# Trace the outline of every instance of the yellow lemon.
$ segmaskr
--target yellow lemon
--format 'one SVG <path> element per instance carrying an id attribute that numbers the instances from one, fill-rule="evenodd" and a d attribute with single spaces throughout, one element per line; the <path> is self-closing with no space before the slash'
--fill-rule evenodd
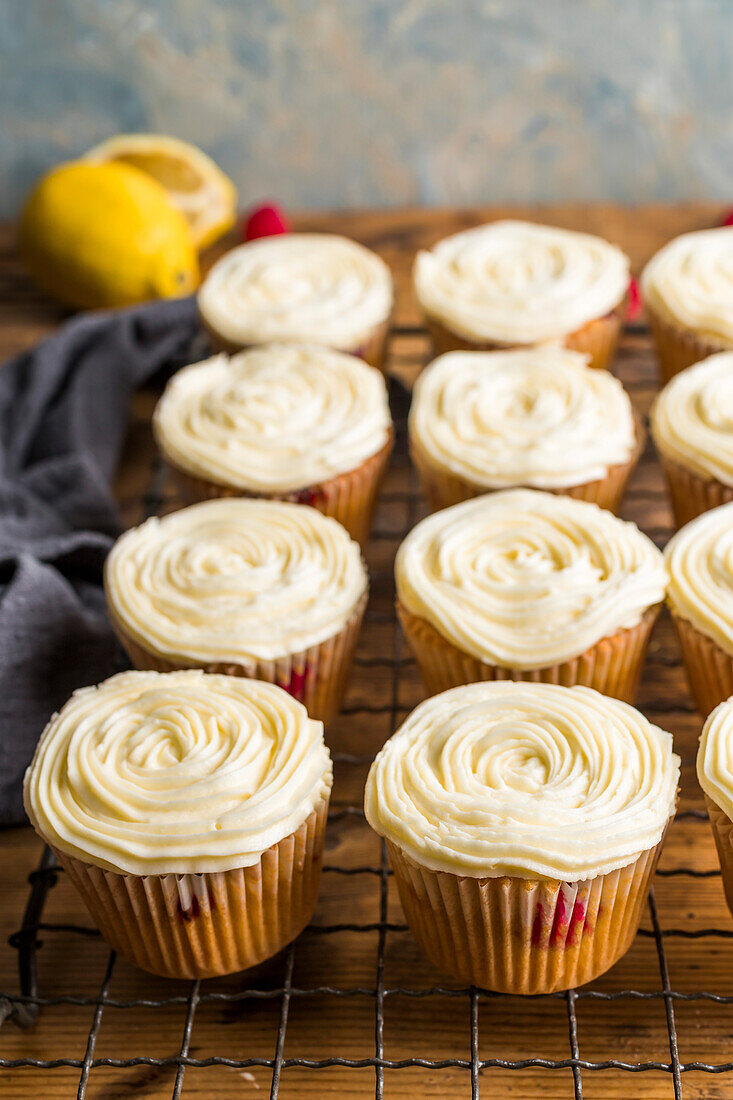
<path id="1" fill-rule="evenodd" d="M 77 161 L 62 165 L 43 177 L 31 194 L 23 211 L 20 230 L 20 249 L 29 272 L 39 286 L 66 304 L 81 308 L 124 306 L 157 297 L 175 297 L 192 292 L 199 283 L 198 260 L 186 219 L 170 201 L 163 187 L 137 168 L 124 164 Z"/>
<path id="2" fill-rule="evenodd" d="M 90 150 L 84 158 L 93 161 L 123 163 L 131 165 L 149 174 L 165 188 L 171 200 L 185 215 L 197 247 L 202 248 L 211 243 L 232 227 L 236 219 L 237 192 L 233 183 L 203 151 L 191 144 L 170 136 L 155 134 L 123 134 L 111 138 Z"/>

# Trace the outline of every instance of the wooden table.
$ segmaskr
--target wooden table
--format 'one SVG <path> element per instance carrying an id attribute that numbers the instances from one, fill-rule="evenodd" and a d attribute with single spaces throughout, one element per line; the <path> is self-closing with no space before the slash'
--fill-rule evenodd
<path id="1" fill-rule="evenodd" d="M 384 1002 L 383 1057 L 388 1059 L 464 1060 L 465 1067 L 383 1069 L 384 1097 L 471 1096 L 472 1072 L 482 1097 L 571 1097 L 581 1081 L 584 1097 L 673 1097 L 672 1073 L 662 1070 L 632 1073 L 618 1069 L 477 1067 L 479 1060 L 570 1059 L 569 1018 L 577 1024 L 577 1055 L 582 1062 L 725 1063 L 733 1058 L 733 923 L 726 909 L 708 824 L 699 814 L 703 804 L 693 771 L 700 722 L 687 690 L 669 620 L 664 615 L 654 636 L 637 704 L 652 720 L 672 731 L 682 760 L 681 817 L 669 834 L 654 892 L 666 959 L 662 970 L 651 915 L 627 957 L 589 989 L 601 997 L 522 999 L 454 994 L 457 987 L 422 959 L 408 933 L 391 882 L 380 872 L 380 846 L 357 812 L 369 759 L 422 694 L 416 670 L 405 651 L 392 617 L 392 560 L 401 535 L 422 513 L 406 458 L 396 456 L 387 478 L 367 558 L 373 578 L 370 608 L 344 713 L 328 734 L 338 760 L 322 894 L 313 924 L 371 924 L 371 930 L 303 934 L 294 951 L 289 1016 L 282 1049 L 277 1049 L 286 961 L 282 956 L 247 975 L 204 984 L 190 1038 L 190 1057 L 285 1060 L 278 1096 L 372 1097 L 377 1076 L 374 1066 L 311 1069 L 287 1063 L 289 1059 L 374 1058 L 376 1006 Z M 397 276 L 399 299 L 390 362 L 394 373 L 409 381 L 428 352 L 407 279 L 413 254 L 448 233 L 507 213 L 600 233 L 627 249 L 637 270 L 660 244 L 681 231 L 716 224 L 722 211 L 716 206 L 621 208 L 577 205 L 536 208 L 369 212 L 298 216 L 296 228 L 335 230 L 362 241 L 385 257 Z M 112 975 L 93 1053 L 97 1059 L 174 1058 L 180 1052 L 190 987 L 152 978 L 118 960 Z M 23 275 L 7 230 L 0 235 L 0 356 L 4 358 L 53 330 L 65 314 L 38 294 Z M 98 998 L 109 954 L 99 938 L 52 930 L 38 954 L 41 996 Z M 35 1030 L 21 1031 L 8 1021 L 0 1031 L 0 1058 L 83 1059 L 95 1006 L 64 1003 L 44 1007 Z M 28 894 L 27 875 L 37 863 L 42 847 L 28 828 L 0 832 L 3 868 L 0 914 L 0 990 L 17 991 L 16 952 L 5 944 L 19 924 Z M 147 423 L 155 396 L 141 393 L 134 402 L 130 438 L 117 483 L 126 523 L 138 522 L 155 457 Z M 85 1096 L 112 1099 L 171 1096 L 177 1066 L 92 1067 Z M 266 1096 L 272 1081 L 270 1066 L 186 1068 L 181 1095 L 192 1098 Z M 649 446 L 626 496 L 624 511 L 661 545 L 671 533 L 670 513 L 658 467 Z M 648 334 L 641 324 L 626 331 L 615 369 L 644 415 L 657 388 Z M 80 1068 L 0 1070 L 0 1095 L 9 1099 L 75 1097 Z M 89 925 L 83 909 L 63 877 L 49 895 L 43 919 L 49 923 Z M 733 1097 L 733 1075 L 681 1070 L 682 1096 Z M 211 992 L 234 993 L 245 985 L 268 993 L 267 997 L 207 1000 Z M 179 997 L 168 1006 L 122 1007 L 118 1002 Z M 326 986 L 360 991 L 341 998 L 311 991 Z M 673 1015 L 680 1050 L 670 1053 L 668 1015 Z M 604 999 L 627 988 L 650 993 L 651 997 Z M 730 1005 L 695 996 L 702 990 L 732 998 Z M 469 1027 L 472 1009 L 479 1029 L 472 1052 Z M 165 508 L 178 503 L 164 485 Z M 411 994 L 383 993 L 383 989 L 406 988 Z M 414 995 L 439 986 L 443 993 Z"/>

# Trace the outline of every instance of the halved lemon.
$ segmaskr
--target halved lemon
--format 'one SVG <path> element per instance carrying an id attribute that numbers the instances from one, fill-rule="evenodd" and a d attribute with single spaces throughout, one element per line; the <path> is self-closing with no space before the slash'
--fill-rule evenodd
<path id="1" fill-rule="evenodd" d="M 121 134 L 106 140 L 89 151 L 84 159 L 99 162 L 122 162 L 147 173 L 165 188 L 171 200 L 187 218 L 196 247 L 202 248 L 210 244 L 233 226 L 236 219 L 237 192 L 233 183 L 219 168 L 212 159 L 196 146 L 176 138 L 158 134 Z"/>

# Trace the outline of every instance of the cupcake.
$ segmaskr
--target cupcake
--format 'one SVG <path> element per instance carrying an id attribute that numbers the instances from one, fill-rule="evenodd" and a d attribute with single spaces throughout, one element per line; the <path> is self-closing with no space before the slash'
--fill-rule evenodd
<path id="1" fill-rule="evenodd" d="M 674 376 L 657 397 L 651 409 L 651 431 L 669 487 L 676 523 L 680 527 L 705 511 L 733 500 L 733 351 L 712 356 Z"/>
<path id="2" fill-rule="evenodd" d="M 429 694 L 474 681 L 512 680 L 586 686 L 629 701 L 634 698 L 649 639 L 665 593 L 667 577 L 661 552 L 634 524 L 620 520 L 595 505 L 531 490 L 513 490 L 471 500 L 434 514 L 418 524 L 399 547 L 395 564 L 398 615 Z"/>
<path id="3" fill-rule="evenodd" d="M 152 420 L 156 441 L 189 502 L 228 496 L 252 496 L 306 503 L 339 521 L 359 543 L 366 543 L 379 486 L 394 441 L 384 376 L 355 357 L 313 345 L 279 344 L 254 348 L 230 358 L 223 354 L 180 370 L 168 384 Z"/>
<path id="4" fill-rule="evenodd" d="M 644 269 L 641 280 L 641 288 L 648 318 L 654 337 L 661 374 L 665 382 L 685 368 L 717 352 L 733 348 L 733 227 L 723 227 L 688 233 L 674 239 L 656 253 Z"/>
<path id="5" fill-rule="evenodd" d="M 544 994 L 584 984 L 604 972 L 627 951 L 635 935 L 668 823 L 674 814 L 679 769 L 670 734 L 650 724 L 636 709 L 588 689 L 542 684 L 490 683 L 465 685 L 429 699 L 417 707 L 375 758 L 366 783 L 365 810 L 369 824 L 385 840 L 406 919 L 419 946 L 434 964 L 457 979 L 484 988 L 515 994 Z"/>
<path id="6" fill-rule="evenodd" d="M 216 350 L 231 352 L 253 345 L 274 342 L 303 342 L 321 344 L 356 355 L 381 369 L 394 296 L 391 274 L 383 259 L 359 244 L 338 235 L 305 233 L 264 237 L 230 250 L 211 268 L 198 293 L 199 314 Z"/>
<path id="7" fill-rule="evenodd" d="M 417 378 L 408 423 L 410 451 L 432 508 L 440 508 L 499 489 L 526 486 L 566 494 L 616 511 L 644 444 L 644 433 L 623 387 L 610 373 L 590 370 L 581 354 L 554 346 L 501 352 L 452 352 L 438 358 Z"/>
<path id="8" fill-rule="evenodd" d="M 191 667 L 276 683 L 305 705 L 311 717 L 326 721 L 333 717 L 344 694 L 367 598 L 368 582 L 359 547 L 338 523 L 306 505 L 247 499 L 218 499 L 194 505 L 160 519 L 156 517 L 125 533 L 115 544 L 105 563 L 105 589 L 110 620 L 136 668 L 164 671 Z"/>
<path id="9" fill-rule="evenodd" d="M 171 673 L 125 672 L 95 687 L 78 690 L 44 730 L 24 779 L 24 798 L 27 814 L 41 838 L 53 849 L 105 938 L 116 951 L 145 970 L 174 978 L 203 978 L 239 971 L 272 956 L 295 937 L 310 919 L 316 903 L 332 769 L 321 723 L 309 718 L 304 707 L 274 685 L 190 670 Z"/>
<path id="10" fill-rule="evenodd" d="M 629 259 L 616 247 L 596 236 L 519 221 L 498 221 L 446 237 L 431 250 L 418 253 L 414 269 L 414 288 L 433 339 L 434 354 L 458 349 L 487 350 L 555 342 L 588 355 L 591 367 L 607 367 L 613 356 L 624 316 L 629 279 Z"/>
<path id="11" fill-rule="evenodd" d="M 704 794 L 722 873 L 722 881 L 729 909 L 733 912 L 733 700 L 729 699 L 718 705 L 708 717 L 703 728 L 697 753 L 697 777 Z"/>
<path id="12" fill-rule="evenodd" d="M 733 694 L 733 502 L 703 513 L 675 534 L 665 549 L 669 580 L 667 599 L 678 636 L 689 683 L 696 706 L 702 716 L 706 716 L 721 702 Z"/>

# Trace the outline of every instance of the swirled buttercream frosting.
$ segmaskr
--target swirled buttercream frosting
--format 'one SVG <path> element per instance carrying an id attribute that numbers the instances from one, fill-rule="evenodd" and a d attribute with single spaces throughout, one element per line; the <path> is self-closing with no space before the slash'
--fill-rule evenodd
<path id="1" fill-rule="evenodd" d="M 238 498 L 212 500 L 183 509 L 158 520 L 157 516 L 126 532 L 113 546 L 105 565 L 105 590 L 112 619 L 142 647 L 185 664 L 275 659 L 303 651 L 338 633 L 348 622 L 368 585 L 359 547 L 338 522 L 304 505 Z"/>
<path id="2" fill-rule="evenodd" d="M 664 599 L 667 577 L 661 552 L 634 524 L 619 519 L 594 504 L 531 490 L 513 490 L 475 498 L 430 515 L 416 526 L 399 547 L 395 565 L 397 596 L 407 610 L 429 622 L 440 634 L 461 649 L 486 662 L 515 669 L 543 668 L 579 655 L 606 636 L 637 624 L 646 610 Z"/>
<path id="3" fill-rule="evenodd" d="M 629 284 L 629 261 L 618 248 L 596 236 L 508 219 L 461 232 L 439 242 L 432 250 L 419 252 L 414 266 L 414 285 L 419 302 L 425 313 L 466 339 L 510 344 L 531 344 L 560 339 L 614 310 L 624 298 Z"/>
<path id="4" fill-rule="evenodd" d="M 733 352 L 723 352 L 712 356 L 675 375 L 656 398 L 651 413 L 651 428 L 654 442 L 662 454 L 705 478 L 713 478 L 727 485 L 733 485 Z"/>
<path id="5" fill-rule="evenodd" d="M 223 871 L 256 863 L 264 851 L 297 829 L 330 790 L 333 774 L 321 723 L 309 718 L 304 707 L 279 687 L 258 681 L 187 670 L 173 673 L 127 672 L 114 676 L 98 686 L 78 690 L 46 727 L 24 779 L 24 801 L 29 818 L 44 840 L 69 855 L 113 871 L 137 875 Z"/>
<path id="6" fill-rule="evenodd" d="M 668 601 L 673 611 L 689 622 L 703 634 L 713 639 L 726 653 L 733 655 L 733 502 L 705 512 L 680 529 L 666 545 L 665 554 L 669 575 Z"/>
<path id="7" fill-rule="evenodd" d="M 289 491 L 316 484 L 357 467 L 387 444 L 391 423 L 384 375 L 355 357 L 316 345 L 280 344 L 256 347 L 231 357 L 221 355 L 185 368 L 172 377 L 154 414 L 154 430 L 161 450 L 178 467 L 194 475 L 253 492 Z"/>
<path id="8" fill-rule="evenodd" d="M 620 382 L 608 372 L 587 367 L 583 355 L 563 348 L 540 347 L 510 351 L 454 351 L 439 357 L 417 378 L 409 420 L 409 440 L 429 464 L 481 487 L 500 488 L 522 485 L 551 489 L 568 487 L 605 478 L 610 467 L 629 462 L 637 441 L 632 405 Z"/>
<path id="9" fill-rule="evenodd" d="M 632 706 L 606 697 L 589 688 L 508 682 L 471 684 L 447 691 L 420 704 L 376 757 L 367 779 L 365 809 L 370 826 L 420 864 L 433 870 L 473 877 L 513 876 L 573 881 L 587 879 L 625 866 L 659 842 L 675 805 L 680 761 L 672 750 L 672 736 L 651 724 Z"/>
<path id="10" fill-rule="evenodd" d="M 354 351 L 365 343 L 375 328 L 387 320 L 393 304 L 392 279 L 387 265 L 377 255 L 356 242 L 337 235 L 301 233 L 267 237 L 241 245 L 226 253 L 211 269 L 199 290 L 198 303 L 203 320 L 225 340 L 243 345 L 282 341 L 312 342 Z"/>
<path id="11" fill-rule="evenodd" d="M 723 347 L 733 347 L 733 227 L 721 227 L 688 233 L 674 239 L 653 256 L 644 269 L 641 280 L 642 294 L 647 304 L 667 322 L 702 336 Z"/>
<path id="12" fill-rule="evenodd" d="M 733 700 L 729 699 L 719 704 L 708 717 L 703 727 L 698 748 L 696 768 L 699 783 L 705 793 L 729 818 L 733 820 Z"/>

